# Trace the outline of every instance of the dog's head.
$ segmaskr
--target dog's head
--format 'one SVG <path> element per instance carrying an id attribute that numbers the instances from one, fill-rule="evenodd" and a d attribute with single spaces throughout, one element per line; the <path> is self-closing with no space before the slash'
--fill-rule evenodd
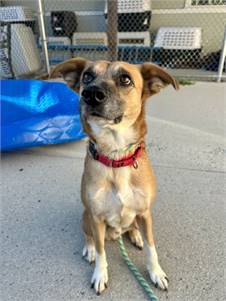
<path id="1" fill-rule="evenodd" d="M 94 121 L 99 125 L 112 127 L 123 126 L 128 127 L 135 123 L 142 111 L 145 99 L 157 93 L 169 83 L 177 90 L 179 86 L 176 80 L 164 70 L 156 65 L 148 63 L 141 65 L 134 65 L 122 62 L 117 62 L 99 61 L 93 62 L 80 58 L 73 58 L 57 66 L 50 72 L 50 78 L 63 77 L 69 87 L 80 94 L 81 118 L 87 122 Z"/>

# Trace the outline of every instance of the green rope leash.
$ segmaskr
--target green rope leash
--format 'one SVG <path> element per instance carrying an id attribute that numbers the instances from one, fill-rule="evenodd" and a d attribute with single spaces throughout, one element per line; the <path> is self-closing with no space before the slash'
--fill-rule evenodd
<path id="1" fill-rule="evenodd" d="M 118 240 L 120 251 L 123 258 L 129 269 L 130 269 L 134 276 L 137 280 L 140 285 L 145 291 L 149 297 L 151 301 L 159 301 L 157 297 L 154 294 L 151 288 L 147 282 L 143 277 L 141 274 L 131 261 L 128 255 L 126 250 L 121 236 L 120 237 Z"/>

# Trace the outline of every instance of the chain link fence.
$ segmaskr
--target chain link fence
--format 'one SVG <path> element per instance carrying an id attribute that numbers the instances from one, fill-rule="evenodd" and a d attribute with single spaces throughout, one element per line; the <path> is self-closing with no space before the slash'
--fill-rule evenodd
<path id="1" fill-rule="evenodd" d="M 81 56 L 91 60 L 121 60 L 133 63 L 153 62 L 168 69 L 179 78 L 195 80 L 216 80 L 217 76 L 226 81 L 226 74 L 223 47 L 225 41 L 226 19 L 226 0 L 115 0 L 41 0 L 43 7 L 44 26 L 47 38 L 43 34 L 43 28 L 40 16 L 40 0 L 3 0 L 0 15 L 1 24 L 0 49 L 1 62 L 0 67 L 1 77 L 34 77 L 44 72 L 48 65 L 52 66 L 73 57 Z M 16 11 L 21 10 L 19 16 L 15 19 Z"/>
<path id="2" fill-rule="evenodd" d="M 14 78 L 32 75 L 38 72 L 42 67 L 40 52 L 37 46 L 38 26 L 35 11 L 29 7 L 15 6 L 5 6 L 7 1 L 1 1 L 0 16 L 1 27 L 0 28 L 0 75 L 4 78 Z"/>

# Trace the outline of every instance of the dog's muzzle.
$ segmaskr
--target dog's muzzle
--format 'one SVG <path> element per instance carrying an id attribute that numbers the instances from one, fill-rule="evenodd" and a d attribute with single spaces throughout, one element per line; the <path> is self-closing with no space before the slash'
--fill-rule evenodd
<path id="1" fill-rule="evenodd" d="M 93 85 L 88 87 L 85 87 L 81 93 L 81 99 L 82 105 L 85 105 L 84 110 L 89 115 L 102 118 L 108 121 L 112 121 L 116 124 L 121 122 L 124 115 L 123 108 L 123 103 L 118 96 L 108 89 L 97 85 Z"/>

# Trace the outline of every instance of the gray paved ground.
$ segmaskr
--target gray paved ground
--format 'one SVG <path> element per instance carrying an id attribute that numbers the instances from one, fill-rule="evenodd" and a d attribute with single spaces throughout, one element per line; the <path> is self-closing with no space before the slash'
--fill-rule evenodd
<path id="1" fill-rule="evenodd" d="M 224 272 L 226 267 L 225 242 L 225 228 L 226 205 L 224 153 L 224 116 L 226 91 L 225 84 L 199 83 L 195 85 L 182 88 L 177 94 L 170 87 L 147 104 L 149 131 L 147 139 L 148 149 L 153 162 L 158 181 L 158 194 L 154 209 L 154 227 L 160 261 L 170 280 L 169 293 L 163 292 L 153 288 L 160 301 L 189 301 L 226 300 L 225 285 L 226 281 Z M 82 208 L 79 197 L 80 181 L 83 165 L 85 142 L 67 144 L 66 145 L 41 148 L 3 155 L 1 164 L 2 174 L 1 233 L 2 237 L 1 252 L 1 301 L 20 300 L 38 301 L 101 300 L 148 300 L 121 259 L 116 242 L 107 243 L 107 250 L 109 265 L 109 289 L 98 298 L 91 289 L 89 283 L 93 268 L 81 259 L 81 250 L 84 243 L 80 228 Z M 148 280 L 143 252 L 136 250 L 126 241 L 126 245 L 131 258 Z"/>

